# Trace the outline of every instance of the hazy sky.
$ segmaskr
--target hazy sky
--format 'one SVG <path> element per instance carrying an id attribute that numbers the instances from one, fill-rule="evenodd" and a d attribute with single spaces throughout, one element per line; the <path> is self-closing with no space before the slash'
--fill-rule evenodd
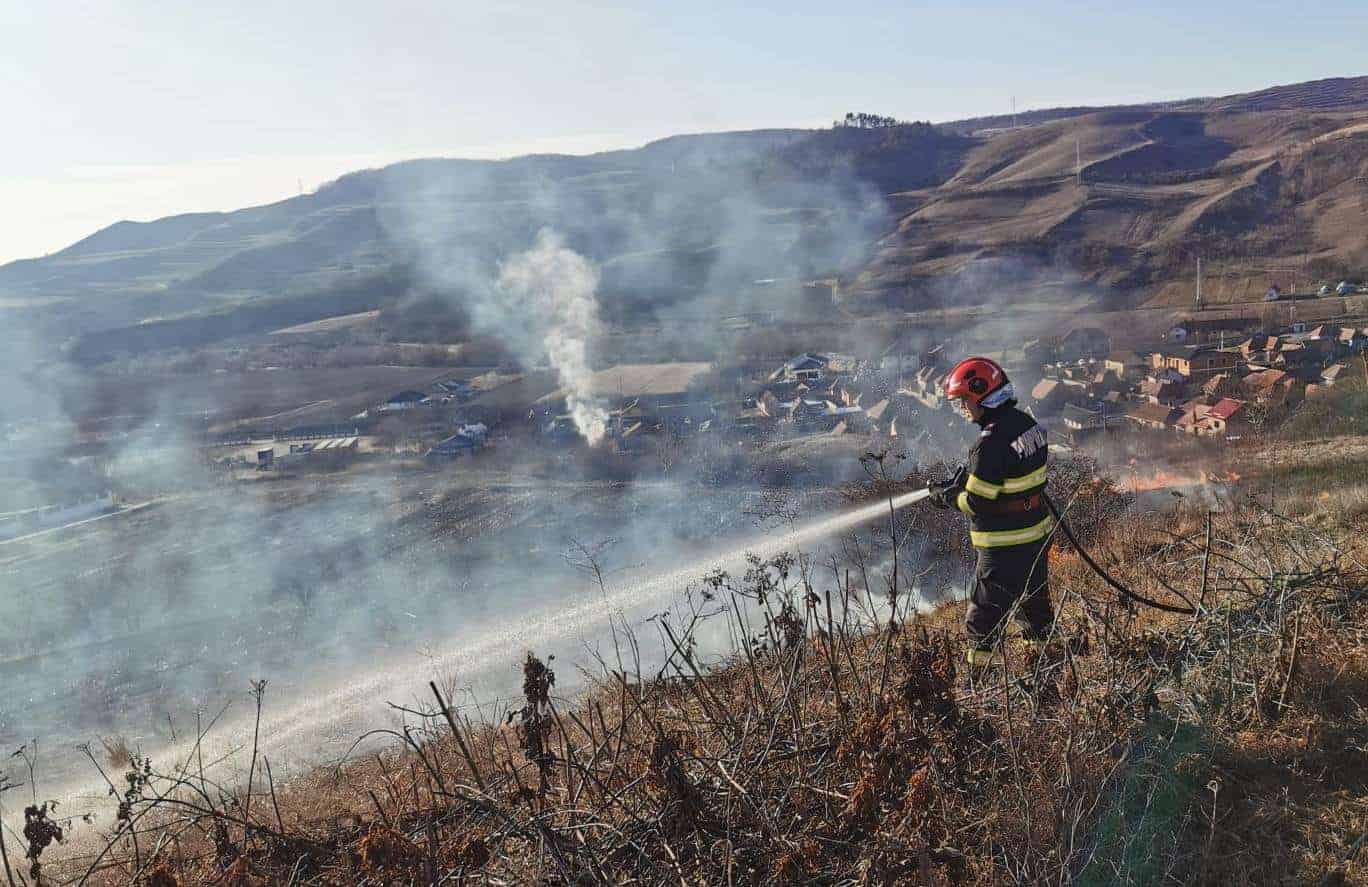
<path id="1" fill-rule="evenodd" d="M 5 126 L 0 132 L 0 261 L 53 251 L 118 219 L 149 219 L 178 212 L 235 208 L 289 196 L 350 170 L 416 156 L 500 156 L 537 151 L 581 152 L 632 145 L 675 132 L 823 124 L 853 109 L 935 121 L 1009 111 L 1012 96 L 1024 108 L 1215 95 L 1328 76 L 1352 75 L 1368 41 L 1361 0 L 1294 4 L 1229 0 L 1201 3 L 1073 4 L 1049 0 L 1015 4 L 816 3 L 647 2 L 620 4 L 558 0 L 407 2 L 395 0 L 202 3 L 0 0 L 0 68 Z"/>

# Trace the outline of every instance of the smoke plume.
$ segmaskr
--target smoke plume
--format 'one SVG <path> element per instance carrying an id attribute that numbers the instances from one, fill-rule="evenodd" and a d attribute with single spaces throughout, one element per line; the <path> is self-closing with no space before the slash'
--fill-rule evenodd
<path id="1" fill-rule="evenodd" d="M 588 353 L 590 339 L 600 330 L 597 298 L 598 274 L 588 260 L 564 246 L 560 237 L 548 229 L 542 229 L 532 249 L 515 255 L 501 264 L 496 290 L 503 315 L 522 317 L 534 332 L 532 339 L 539 342 L 545 359 L 557 373 L 559 383 L 566 393 L 567 408 L 578 431 L 592 447 L 603 439 L 607 429 L 607 412 L 594 396 Z"/>

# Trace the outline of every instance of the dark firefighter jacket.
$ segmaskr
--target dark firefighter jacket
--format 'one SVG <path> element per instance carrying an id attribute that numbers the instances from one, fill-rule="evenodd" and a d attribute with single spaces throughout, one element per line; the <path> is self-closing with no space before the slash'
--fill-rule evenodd
<path id="1" fill-rule="evenodd" d="M 958 509 L 970 516 L 972 545 L 977 548 L 995 548 L 1035 543 L 1049 536 L 1051 520 L 1044 498 L 1047 454 L 1046 430 L 1031 417 L 1010 402 L 985 414 L 980 421 L 983 431 L 968 456 L 966 483 L 956 500 Z"/>

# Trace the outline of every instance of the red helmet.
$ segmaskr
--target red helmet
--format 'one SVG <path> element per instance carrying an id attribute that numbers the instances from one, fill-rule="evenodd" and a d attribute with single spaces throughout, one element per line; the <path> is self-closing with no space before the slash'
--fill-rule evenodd
<path id="1" fill-rule="evenodd" d="M 946 397 L 951 399 L 964 398 L 975 404 L 980 404 L 987 396 L 1001 388 L 1008 383 L 1006 373 L 1000 365 L 991 359 L 980 357 L 970 357 L 958 363 L 944 380 L 944 389 Z"/>

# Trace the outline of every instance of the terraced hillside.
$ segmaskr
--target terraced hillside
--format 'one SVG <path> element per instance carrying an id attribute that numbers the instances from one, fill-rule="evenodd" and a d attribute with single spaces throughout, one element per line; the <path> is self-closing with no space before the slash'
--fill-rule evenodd
<path id="1" fill-rule="evenodd" d="M 909 307 L 946 300 L 945 277 L 977 268 L 1013 278 L 1016 286 L 1067 280 L 1120 304 L 1187 304 L 1193 300 L 1196 257 L 1203 258 L 1208 301 L 1256 300 L 1270 284 L 1291 290 L 1364 273 L 1368 259 L 1368 79 L 1307 84 L 1177 107 L 1098 110 L 982 136 L 957 173 L 942 185 L 899 195 L 904 212 L 858 280 L 857 289 Z M 961 287 L 951 290 L 955 301 L 972 301 L 983 293 Z"/>

